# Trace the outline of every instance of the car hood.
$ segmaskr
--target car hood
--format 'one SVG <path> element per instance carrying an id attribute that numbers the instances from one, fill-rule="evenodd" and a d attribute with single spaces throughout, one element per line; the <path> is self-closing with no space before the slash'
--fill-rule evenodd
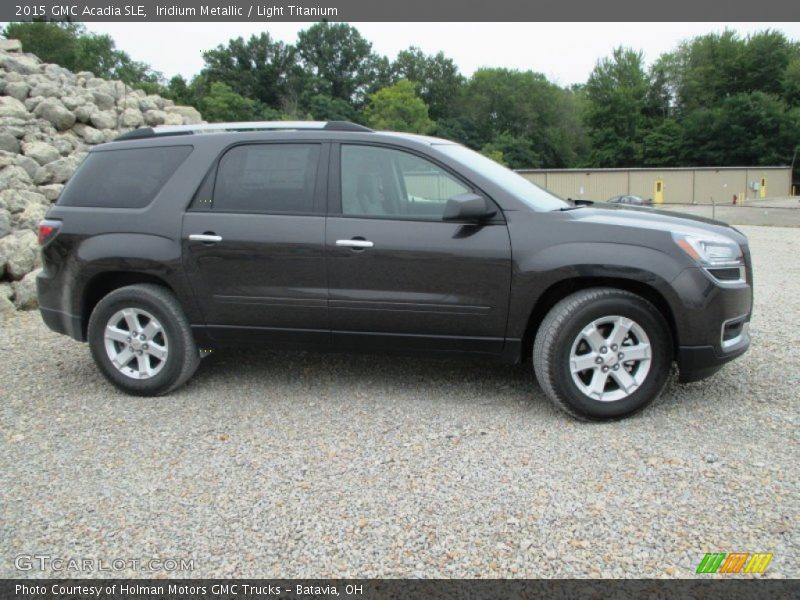
<path id="1" fill-rule="evenodd" d="M 576 221 L 673 232 L 700 234 L 704 232 L 714 232 L 734 238 L 739 244 L 747 244 L 746 237 L 740 232 L 724 222 L 708 218 L 646 207 L 599 206 L 597 204 L 569 212 Z"/>

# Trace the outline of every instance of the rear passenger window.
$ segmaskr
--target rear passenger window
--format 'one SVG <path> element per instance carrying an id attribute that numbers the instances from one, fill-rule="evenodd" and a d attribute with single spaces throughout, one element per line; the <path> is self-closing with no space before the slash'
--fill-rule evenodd
<path id="1" fill-rule="evenodd" d="M 161 147 L 113 150 L 90 153 L 70 180 L 60 196 L 57 204 L 63 206 L 115 208 L 142 208 L 151 202 L 171 176 L 192 151 L 192 146 L 170 146 Z"/>
<path id="2" fill-rule="evenodd" d="M 228 151 L 221 159 L 217 172 L 212 201 L 212 210 L 222 212 L 267 213 L 312 213 L 319 161 L 320 148 L 319 144 L 263 144 L 237 146 Z"/>

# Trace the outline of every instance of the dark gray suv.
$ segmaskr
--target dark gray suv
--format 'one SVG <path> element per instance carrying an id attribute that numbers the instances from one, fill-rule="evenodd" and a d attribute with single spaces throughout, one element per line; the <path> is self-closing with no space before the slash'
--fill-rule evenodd
<path id="1" fill-rule="evenodd" d="M 574 206 L 477 153 L 449 141 L 406 134 L 377 132 L 346 122 L 281 122 L 201 125 L 137 130 L 93 148 L 39 228 L 45 268 L 37 280 L 41 313 L 49 328 L 88 343 L 98 367 L 113 384 L 134 395 L 165 394 L 188 381 L 205 350 L 233 345 L 477 355 L 515 363 L 531 358 L 540 385 L 555 404 L 578 418 L 617 419 L 641 409 L 658 395 L 676 361 L 682 382 L 706 378 L 748 348 L 752 274 L 746 237 L 724 223 L 647 209 Z"/>

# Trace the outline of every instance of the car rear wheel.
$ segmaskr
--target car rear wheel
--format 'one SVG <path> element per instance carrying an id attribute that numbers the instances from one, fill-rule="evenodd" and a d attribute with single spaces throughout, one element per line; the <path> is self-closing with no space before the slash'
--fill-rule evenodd
<path id="1" fill-rule="evenodd" d="M 539 328 L 533 347 L 533 362 L 536 376 L 546 395 L 556 406 L 577 418 L 597 420 L 618 419 L 639 411 L 655 399 L 661 391 L 668 377 L 672 359 L 672 345 L 670 333 L 662 315 L 651 303 L 636 294 L 613 288 L 592 288 L 577 292 L 563 299 L 549 311 Z"/>
<path id="2" fill-rule="evenodd" d="M 93 358 L 105 377 L 119 388 L 131 395 L 154 396 L 168 393 L 186 382 L 196 369 L 199 362 L 199 354 L 188 322 L 175 296 L 166 288 L 151 284 L 139 284 L 116 289 L 100 300 L 92 312 L 88 327 L 88 338 Z"/>

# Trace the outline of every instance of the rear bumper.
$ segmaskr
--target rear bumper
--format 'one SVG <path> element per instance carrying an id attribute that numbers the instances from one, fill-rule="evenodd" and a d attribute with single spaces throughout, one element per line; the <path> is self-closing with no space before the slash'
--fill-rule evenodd
<path id="1" fill-rule="evenodd" d="M 51 276 L 46 268 L 37 277 L 36 282 L 40 313 L 45 324 L 52 330 L 61 334 L 67 335 L 79 341 L 86 341 L 83 324 L 81 317 L 57 308 L 64 305 L 64 290 L 62 285 Z"/>
<path id="2" fill-rule="evenodd" d="M 61 334 L 67 335 L 79 341 L 86 341 L 84 337 L 82 320 L 79 316 L 48 308 L 40 307 L 40 313 L 45 324 L 52 330 Z"/>

